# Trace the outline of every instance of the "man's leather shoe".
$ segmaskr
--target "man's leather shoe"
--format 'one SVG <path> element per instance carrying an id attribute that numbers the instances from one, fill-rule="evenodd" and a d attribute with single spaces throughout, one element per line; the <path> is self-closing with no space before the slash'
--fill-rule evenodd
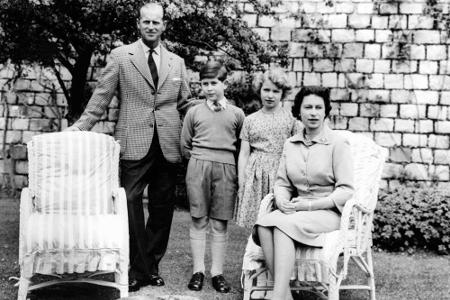
<path id="1" fill-rule="evenodd" d="M 212 277 L 212 284 L 214 288 L 217 292 L 223 293 L 227 293 L 230 291 L 230 287 L 229 285 L 223 276 L 224 275 L 219 275 Z"/>
<path id="2" fill-rule="evenodd" d="M 188 284 L 188 288 L 191 290 L 196 291 L 200 291 L 202 288 L 205 275 L 201 272 L 197 272 L 193 274 Z"/>
<path id="3" fill-rule="evenodd" d="M 149 284 L 153 286 L 164 286 L 165 284 L 164 280 L 160 276 L 156 274 L 157 275 L 150 275 L 149 280 Z"/>
<path id="4" fill-rule="evenodd" d="M 129 292 L 133 292 L 137 291 L 142 287 L 149 285 L 151 283 L 147 280 L 145 280 L 135 279 L 134 278 L 129 280 Z"/>

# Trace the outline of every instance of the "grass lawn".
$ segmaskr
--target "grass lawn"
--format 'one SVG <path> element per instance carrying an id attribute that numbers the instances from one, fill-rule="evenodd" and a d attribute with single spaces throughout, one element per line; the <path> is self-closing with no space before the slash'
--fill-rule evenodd
<path id="1" fill-rule="evenodd" d="M 242 298 L 242 292 L 239 282 L 241 261 L 246 242 L 248 231 L 234 225 L 230 225 L 230 236 L 225 268 L 225 276 L 231 283 L 233 287 L 231 294 L 223 295 L 215 292 L 211 287 L 209 273 L 204 289 L 200 292 L 189 291 L 186 286 L 191 274 L 191 262 L 188 237 L 189 216 L 187 212 L 176 210 L 168 251 L 162 262 L 161 273 L 166 282 L 166 286 L 158 288 L 146 287 L 135 293 L 131 293 L 130 296 L 150 296 L 149 299 L 164 299 L 156 296 L 169 295 L 180 295 L 191 296 L 206 300 L 217 299 L 237 300 Z M 377 291 L 377 300 L 395 300 L 416 299 L 437 300 L 450 299 L 450 257 L 427 254 L 406 255 L 396 253 L 376 252 L 374 255 Z M 16 300 L 18 287 L 14 287 L 14 282 L 7 279 L 11 276 L 19 276 L 19 269 L 17 261 L 18 250 L 18 229 L 19 209 L 18 200 L 0 199 L 0 300 Z M 41 300 L 72 299 L 108 300 L 118 298 L 118 293 L 113 289 L 88 285 L 65 285 L 45 289 L 33 293 L 32 298 Z M 360 299 L 368 299 L 367 292 L 346 291 L 341 293 L 341 299 L 353 300 Z M 349 278 L 356 281 L 361 278 L 361 273 L 353 272 Z M 208 249 L 207 269 L 210 266 Z"/>

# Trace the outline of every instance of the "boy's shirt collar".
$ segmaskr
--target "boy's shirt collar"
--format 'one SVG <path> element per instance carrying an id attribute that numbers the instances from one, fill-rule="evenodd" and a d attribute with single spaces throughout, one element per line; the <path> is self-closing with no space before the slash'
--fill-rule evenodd
<path id="1" fill-rule="evenodd" d="M 218 101 L 218 104 L 221 106 L 222 110 L 226 109 L 228 102 L 228 101 L 224 96 L 222 99 Z M 214 110 L 214 106 L 213 101 L 209 100 L 206 100 L 206 102 L 208 106 L 211 110 Z"/>

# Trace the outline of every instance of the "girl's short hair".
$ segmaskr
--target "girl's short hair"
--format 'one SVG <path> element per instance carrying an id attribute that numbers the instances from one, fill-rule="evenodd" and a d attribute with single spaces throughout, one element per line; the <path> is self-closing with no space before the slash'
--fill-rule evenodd
<path id="1" fill-rule="evenodd" d="M 260 94 L 262 86 L 265 81 L 269 80 L 277 87 L 282 90 L 282 99 L 283 101 L 293 88 L 289 83 L 287 74 L 282 69 L 277 67 L 278 68 L 271 68 L 263 73 L 259 73 L 255 75 L 252 84 L 254 93 L 260 98 Z"/>
<path id="2" fill-rule="evenodd" d="M 296 118 L 300 120 L 300 115 L 301 105 L 305 97 L 311 95 L 315 95 L 320 97 L 324 100 L 325 110 L 325 117 L 329 117 L 328 116 L 331 110 L 330 91 L 328 88 L 317 86 L 308 86 L 304 87 L 296 94 L 293 106 L 292 107 L 292 115 Z"/>
<path id="3" fill-rule="evenodd" d="M 227 70 L 220 61 L 208 61 L 200 68 L 199 75 L 200 80 L 207 79 L 212 79 L 217 77 L 222 82 L 226 80 L 228 74 Z"/>

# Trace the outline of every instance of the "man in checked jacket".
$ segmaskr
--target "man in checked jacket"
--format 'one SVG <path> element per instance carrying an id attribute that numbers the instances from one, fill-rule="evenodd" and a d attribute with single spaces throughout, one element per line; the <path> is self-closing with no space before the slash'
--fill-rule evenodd
<path id="1" fill-rule="evenodd" d="M 140 8 L 137 25 L 142 38 L 134 43 L 116 48 L 111 52 L 109 61 L 104 70 L 101 78 L 82 116 L 69 130 L 90 130 L 102 116 L 116 91 L 120 102 L 119 118 L 115 130 L 115 137 L 121 144 L 121 185 L 125 188 L 128 204 L 130 243 L 129 291 L 136 291 L 147 285 L 164 285 L 164 281 L 159 275 L 158 265 L 166 250 L 173 216 L 176 169 L 176 163 L 181 162 L 180 147 L 180 138 L 181 126 L 180 113 L 184 112 L 188 105 L 189 88 L 187 82 L 185 65 L 183 59 L 167 50 L 160 44 L 161 36 L 165 29 L 164 12 L 162 6 L 157 3 L 147 3 Z M 148 184 L 149 203 L 148 208 L 149 216 L 145 227 L 142 199 L 144 188 Z"/>

